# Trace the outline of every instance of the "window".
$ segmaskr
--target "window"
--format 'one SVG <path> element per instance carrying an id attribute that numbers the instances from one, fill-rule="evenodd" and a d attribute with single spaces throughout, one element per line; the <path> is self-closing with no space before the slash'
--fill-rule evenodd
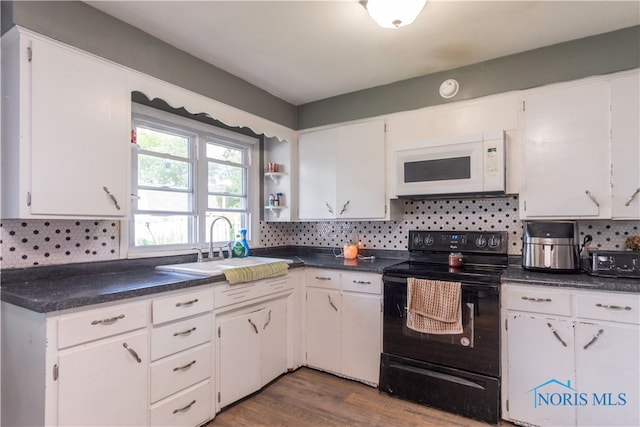
<path id="1" fill-rule="evenodd" d="M 209 228 L 215 216 L 223 216 L 230 220 L 236 234 L 242 229 L 248 229 L 248 239 L 252 238 L 252 210 L 257 212 L 258 206 L 250 201 L 259 199 L 251 195 L 258 189 L 257 162 L 258 139 L 236 133 L 134 103 L 132 122 L 137 141 L 136 148 L 132 152 L 132 188 L 136 196 L 132 202 L 132 218 L 129 238 L 131 251 L 152 251 L 182 249 L 205 246 L 209 241 Z M 213 241 L 222 244 L 235 238 L 225 221 L 217 221 L 213 233 Z"/>

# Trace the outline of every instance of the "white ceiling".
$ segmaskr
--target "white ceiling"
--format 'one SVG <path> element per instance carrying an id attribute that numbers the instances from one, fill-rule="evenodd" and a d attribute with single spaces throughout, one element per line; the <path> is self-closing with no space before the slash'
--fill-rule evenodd
<path id="1" fill-rule="evenodd" d="M 398 29 L 382 29 L 373 22 L 357 0 L 326 1 L 89 1 L 85 2 L 174 46 L 245 80 L 295 105 L 444 70 L 451 69 L 545 46 L 640 24 L 640 1 L 471 1 L 429 0 L 421 14 L 412 25 Z"/>

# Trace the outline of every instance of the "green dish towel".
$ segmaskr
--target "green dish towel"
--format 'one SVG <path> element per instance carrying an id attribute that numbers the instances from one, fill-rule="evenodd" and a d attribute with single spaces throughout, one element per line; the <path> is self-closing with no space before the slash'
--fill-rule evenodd
<path id="1" fill-rule="evenodd" d="M 227 281 L 231 284 L 243 283 L 266 278 L 286 275 L 289 267 L 289 264 L 285 261 L 276 261 L 278 262 L 273 262 L 243 267 L 232 268 L 223 270 Z"/>

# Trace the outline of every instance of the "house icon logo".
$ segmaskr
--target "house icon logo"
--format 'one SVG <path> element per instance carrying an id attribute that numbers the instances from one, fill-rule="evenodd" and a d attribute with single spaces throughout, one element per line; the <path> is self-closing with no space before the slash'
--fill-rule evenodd
<path id="1" fill-rule="evenodd" d="M 567 379 L 566 384 L 556 379 L 551 379 L 527 391 L 528 393 L 533 392 L 534 400 L 534 409 L 542 405 L 546 406 L 550 404 L 554 406 L 558 406 L 562 400 L 568 400 L 566 399 L 561 399 L 574 394 L 578 394 L 575 388 L 571 386 L 571 381 Z M 559 397 L 553 400 L 559 401 L 554 405 L 551 401 L 554 395 Z M 543 392 L 549 388 L 551 388 L 555 391 L 551 393 L 547 393 Z M 561 397 L 560 401 L 557 400 Z"/>
<path id="2" fill-rule="evenodd" d="M 623 392 L 615 393 L 610 391 L 600 392 L 579 392 L 576 386 L 572 386 L 571 382 L 568 378 L 565 383 L 554 378 L 543 383 L 528 390 L 527 393 L 533 393 L 533 408 L 544 407 L 588 406 L 586 405 L 599 406 L 625 406 L 627 403 L 627 394 Z"/>

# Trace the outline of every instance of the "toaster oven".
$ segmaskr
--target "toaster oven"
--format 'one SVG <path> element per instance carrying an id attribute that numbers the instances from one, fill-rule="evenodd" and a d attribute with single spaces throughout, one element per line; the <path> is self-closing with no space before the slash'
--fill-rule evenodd
<path id="1" fill-rule="evenodd" d="M 585 261 L 584 270 L 591 275 L 617 277 L 640 278 L 640 252 L 636 251 L 615 251 L 593 250 L 588 252 L 588 256 Z"/>

